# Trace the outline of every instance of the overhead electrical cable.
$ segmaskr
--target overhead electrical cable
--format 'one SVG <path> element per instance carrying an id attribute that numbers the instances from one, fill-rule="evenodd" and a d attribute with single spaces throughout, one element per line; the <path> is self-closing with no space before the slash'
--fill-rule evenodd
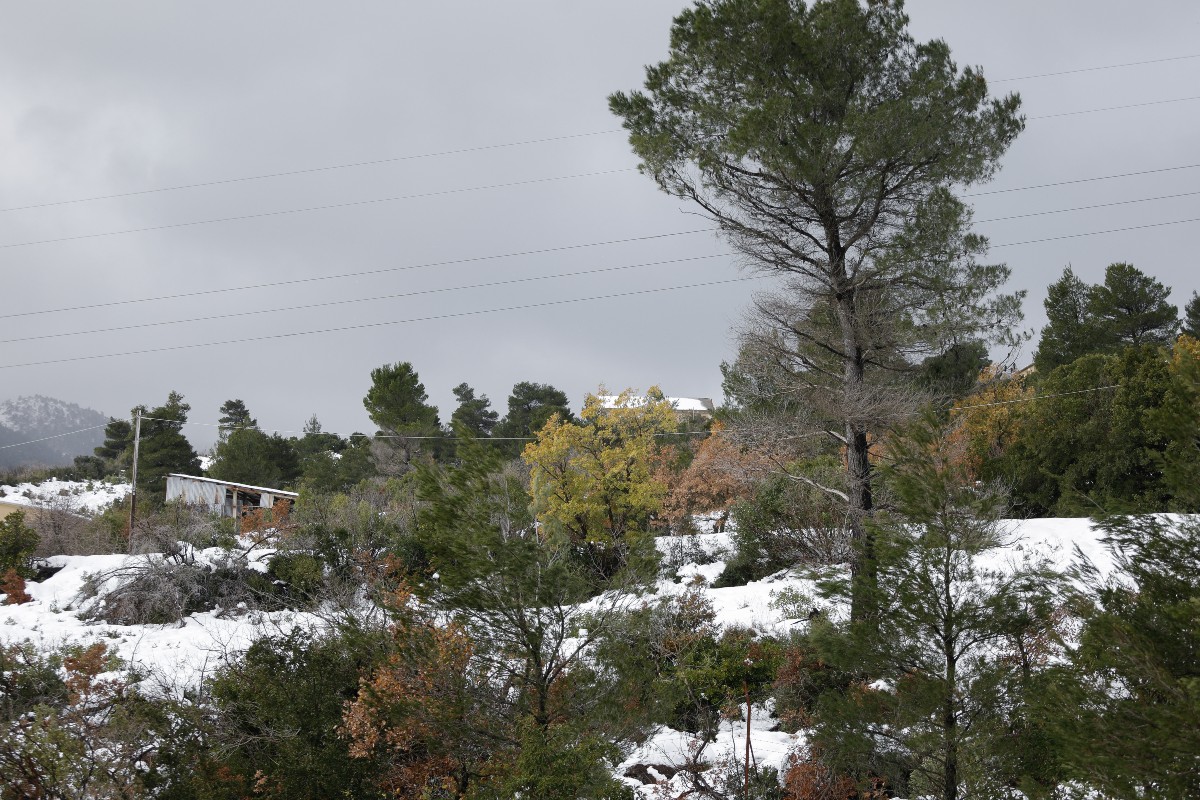
<path id="1" fill-rule="evenodd" d="M 547 275 L 507 279 L 460 286 L 435 288 L 361 298 L 327 301 L 318 303 L 259 309 L 201 317 L 142 323 L 106 328 L 47 334 L 0 340 L 0 344 L 6 344 L 73 336 L 90 335 L 171 325 L 220 320 L 249 316 L 260 317 L 264 314 L 286 312 L 428 295 L 576 277 L 602 274 L 654 266 L 683 263 L 738 255 L 731 252 L 673 259 Z"/>
<path id="2" fill-rule="evenodd" d="M 735 257 L 737 253 L 723 252 L 713 254 L 647 262 L 620 266 L 503 280 L 452 287 L 446 287 L 307 304 L 181 319 L 176 319 L 95 329 L 45 334 L 0 340 L 0 345 L 47 339 L 99 334 L 155 327 L 220 320 L 273 313 L 296 311 L 433 294 L 598 274 L 648 267 L 681 263 L 725 257 Z M 977 220 L 975 224 L 982 224 L 1103 208 L 1200 195 L 1200 191 L 1182 193 L 1061 209 L 1055 209 L 981 220 Z M 268 288 L 295 282 L 289 281 L 244 288 Z M 233 291 L 233 289 L 200 292 Z M 23 312 L 27 314 L 51 312 Z M 146 298 L 151 300 L 164 298 Z"/>
<path id="3" fill-rule="evenodd" d="M 1200 195 L 1200 190 L 1182 193 L 1145 198 L 1126 200 L 1061 209 L 1047 210 L 980 220 L 976 220 L 974 224 L 981 224 L 1058 214 L 1120 206 Z"/>
<path id="4" fill-rule="evenodd" d="M 1023 403 L 1107 390 L 1118 389 L 1121 385 L 1106 385 L 1085 389 L 1046 395 L 1036 395 L 1025 398 L 976 404 L 965 406 L 953 406 L 949 408 L 949 412 L 954 412 L 991 407 Z"/>
<path id="5" fill-rule="evenodd" d="M 1150 60 L 1081 68 L 1016 77 L 993 79 L 988 79 L 988 83 L 1001 83 L 1037 79 L 1097 71 L 1126 68 L 1163 63 L 1200 58 L 1200 54 L 1191 54 Z"/>
<path id="6" fill-rule="evenodd" d="M 428 198 L 480 191 L 495 190 L 585 178 L 635 172 L 636 168 L 624 168 L 533 179 L 481 186 L 434 191 L 416 194 L 377 198 L 322 205 L 184 222 L 138 228 L 61 237 L 4 244 L 0 244 L 0 249 L 7 249 L 164 230 L 178 228 L 305 213 L 375 204 Z"/>
<path id="7" fill-rule="evenodd" d="M 1033 402 L 1107 390 L 1120 389 L 1120 385 L 1114 384 L 1073 391 L 1032 396 L 1010 400 L 949 407 L 949 412 L 957 412 L 999 406 Z M 241 426 L 189 421 L 181 422 L 176 419 L 151 417 L 143 415 L 140 419 L 166 422 L 189 426 L 216 428 L 227 431 L 250 430 L 258 430 L 275 434 L 295 434 L 308 433 L 304 430 L 263 428 L 256 426 Z M 376 433 L 372 434 L 358 432 L 345 434 L 322 430 L 319 434 L 335 436 L 343 439 L 356 438 L 430 440 L 455 440 L 463 438 L 455 435 L 413 435 Z M 736 430 L 724 428 L 717 430 L 709 430 L 658 432 L 654 436 L 666 436 L 736 434 Z M 472 438 L 479 442 L 496 441 L 535 441 L 537 437 L 508 437 L 481 436 Z"/>
<path id="8" fill-rule="evenodd" d="M 17 443 L 0 445 L 0 449 L 8 449 L 51 440 L 107 427 L 108 423 L 68 432 Z"/>
<path id="9" fill-rule="evenodd" d="M 1034 116 L 1026 118 L 1030 121 L 1113 111 L 1123 110 L 1194 101 L 1200 100 L 1200 96 L 1187 97 L 1158 100 L 1126 105 L 1070 111 Z"/>
<path id="10" fill-rule="evenodd" d="M 321 281 L 367 276 L 392 272 L 532 255 L 609 245 L 704 233 L 714 233 L 713 229 L 697 229 L 686 231 L 547 248 L 426 263 L 304 278 L 141 298 L 137 298 L 47 309 L 0 314 L 0 319 L 14 318 L 53 313 L 69 312 L 123 305 L 153 302 L 232 292 L 269 288 Z M 1200 168 L 1200 164 L 1181 165 L 1016 187 L 968 193 L 963 197 L 973 197 L 1032 190 Z"/>
<path id="11" fill-rule="evenodd" d="M 598 131 L 539 138 L 511 142 L 471 146 L 447 150 L 350 162 L 205 181 L 101 195 L 29 204 L 0 209 L 0 213 L 4 213 L 96 201 L 263 180 L 300 175 L 457 155 L 541 144 L 622 133 L 623 129 L 617 128 Z M 1013 82 L 1104 70 L 1111 70 L 1200 58 L 1200 53 L 1141 61 L 1097 66 L 1008 78 L 988 79 L 989 83 Z"/>
<path id="12" fill-rule="evenodd" d="M 1 314 L 0 320 L 5 319 L 163 301 L 234 292 L 280 287 L 307 283 L 361 277 L 405 271 L 574 250 L 714 232 L 711 228 L 683 231 L 521 251 L 359 271 L 189 292 Z M 1200 164 L 1182 165 L 1083 178 L 964 194 L 964 198 L 1032 190 L 1200 168 Z M 1188 196 L 1196 193 L 1184 193 L 1125 201 L 980 220 L 978 224 L 1035 216 Z"/>
<path id="13" fill-rule="evenodd" d="M 196 226 L 345 208 L 371 204 L 419 199 L 477 191 L 494 190 L 590 177 L 636 172 L 637 168 L 621 168 L 586 173 L 503 183 L 484 186 L 445 190 L 416 194 L 354 201 L 293 209 L 289 209 L 136 228 L 10 243 L 0 245 L 0 249 L 7 249 L 117 236 Z M 1200 96 L 1175 98 L 1121 106 L 1080 110 L 1030 117 L 1030 121 L 1060 117 L 1138 108 L 1166 104 L 1200 100 Z"/>
<path id="14" fill-rule="evenodd" d="M 1137 230 L 1149 229 L 1182 224 L 1200 222 L 1200 217 L 1186 219 L 1103 230 L 1083 233 L 1062 235 L 1031 240 L 989 245 L 994 248 L 1024 245 L 1101 235 Z"/>
<path id="15" fill-rule="evenodd" d="M 330 435 L 345 439 L 356 438 L 426 440 L 451 441 L 464 438 L 452 434 L 442 435 L 415 435 L 375 433 L 369 434 L 359 432 L 344 434 L 323 430 L 317 435 Z M 287 434 L 308 433 L 304 430 L 263 428 L 256 426 L 239 426 L 187 421 L 181 422 L 177 419 L 159 418 L 142 415 L 140 419 L 166 422 L 189 426 L 216 428 L 232 432 L 240 430 L 256 430 L 278 434 Z M 698 435 L 706 436 L 724 431 L 695 430 L 697 431 L 671 431 L 657 432 L 651 435 L 658 437 Z M 514 437 L 480 436 L 474 437 L 475 441 L 485 442 L 516 441 L 536 441 L 536 437 Z"/>
<path id="16" fill-rule="evenodd" d="M 171 346 L 126 352 L 80 356 L 57 359 L 0 365 L 0 369 L 7 369 L 155 353 L 287 338 L 415 323 L 553 306 L 597 300 L 625 297 L 726 284 L 758 279 L 766 276 L 757 275 L 747 277 L 664 288 L 628 291 L 619 293 L 471 311 L 450 313 L 425 317 L 296 332 L 249 337 L 232 340 Z M 1050 237 L 989 245 L 993 248 L 1016 246 L 1163 227 L 1200 221 L 1198 217 L 1194 218 Z"/>
<path id="17" fill-rule="evenodd" d="M 505 143 L 474 146 L 442 151 L 353 162 L 200 182 L 88 197 L 46 202 L 0 209 L 0 213 L 43 208 L 71 204 L 222 185 L 369 166 L 508 148 L 590 137 L 621 132 L 621 128 Z"/>
<path id="18" fill-rule="evenodd" d="M 968 193 L 961 196 L 965 197 L 975 197 L 1047 188 L 1132 177 L 1176 171 L 1200 168 L 1200 163 L 1183 165 L 1099 176 L 1017 187 L 999 189 Z"/>
<path id="19" fill-rule="evenodd" d="M 187 298 L 209 295 L 344 279 L 470 263 L 560 252 L 596 247 L 646 241 L 705 233 L 713 233 L 712 229 L 695 229 L 693 230 L 607 240 L 602 241 L 487 255 L 392 267 L 385 267 L 369 270 L 316 276 L 232 287 L 202 290 L 175 294 L 129 299 L 47 309 L 0 314 L 0 319 L 4 319 L 84 310 Z"/>
<path id="20" fill-rule="evenodd" d="M 69 357 L 57 359 L 0 365 L 0 369 L 10 369 L 33 366 L 40 366 L 125 356 L 142 355 L 228 345 L 243 345 L 247 343 L 357 330 L 371 329 L 398 325 L 468 317 L 503 312 L 541 308 L 600 300 L 604 300 L 729 284 L 761 279 L 766 276 L 752 276 L 677 286 L 637 290 L 615 293 L 478 310 L 449 313 L 416 318 L 353 325 L 313 330 L 255 336 L 219 341 L 170 346 L 123 352 Z"/>

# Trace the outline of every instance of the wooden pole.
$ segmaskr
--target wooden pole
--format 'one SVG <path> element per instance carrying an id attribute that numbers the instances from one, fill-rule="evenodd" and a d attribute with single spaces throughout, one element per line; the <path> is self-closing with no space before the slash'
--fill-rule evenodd
<path id="1" fill-rule="evenodd" d="M 134 441 L 132 461 L 132 489 L 130 495 L 129 530 L 129 548 L 132 553 L 134 527 L 136 507 L 137 478 L 140 442 L 140 432 L 142 417 L 141 410 L 136 412 L 135 420 Z"/>
<path id="2" fill-rule="evenodd" d="M 744 772 L 744 796 L 746 800 L 749 800 L 750 796 L 749 786 L 750 782 L 750 760 L 751 714 L 751 710 L 750 695 L 748 685 L 748 681 L 744 681 L 744 690 L 747 708 L 746 715 L 746 738 Z"/>

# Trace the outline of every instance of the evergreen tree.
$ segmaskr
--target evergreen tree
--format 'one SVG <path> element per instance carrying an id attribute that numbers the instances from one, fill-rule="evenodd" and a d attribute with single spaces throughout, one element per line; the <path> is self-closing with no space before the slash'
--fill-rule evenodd
<path id="1" fill-rule="evenodd" d="M 382 461 L 391 461 L 387 456 L 394 456 L 397 463 L 388 466 L 388 471 L 403 472 L 408 470 L 415 455 L 421 450 L 423 438 L 437 436 L 440 432 L 437 408 L 427 403 L 428 396 L 410 362 L 400 362 L 393 365 L 384 365 L 371 372 L 372 384 L 363 401 L 370 418 L 379 427 L 381 438 L 377 442 Z"/>
<path id="2" fill-rule="evenodd" d="M 1055 370 L 1041 381 L 1042 400 L 1021 405 L 1017 437 L 999 464 L 985 470 L 985 474 L 996 474 L 1013 487 L 1014 500 L 1020 504 L 1022 515 L 1086 516 L 1097 513 L 1166 511 L 1170 495 L 1163 480 L 1161 459 L 1169 441 L 1164 431 L 1152 422 L 1157 411 L 1166 401 L 1172 381 L 1168 356 L 1160 346 L 1144 345 L 1109 354 L 1091 353 Z"/>
<path id="3" fill-rule="evenodd" d="M 485 394 L 476 397 L 474 389 L 464 382 L 455 387 L 452 391 L 459 404 L 451 417 L 451 426 L 456 430 L 461 428 L 470 431 L 473 436 L 480 438 L 490 436 L 498 421 L 498 412 L 492 410 L 490 401 Z"/>
<path id="4" fill-rule="evenodd" d="M 133 408 L 134 417 L 140 412 L 143 416 L 139 457 L 137 490 L 139 498 L 154 502 L 161 503 L 165 497 L 166 479 L 169 473 L 198 474 L 200 470 L 200 463 L 195 451 L 182 432 L 190 407 L 178 392 L 171 391 L 164 405 L 148 410 L 143 405 Z"/>
<path id="5" fill-rule="evenodd" d="M 335 491 L 345 491 L 378 474 L 372 452 L 372 440 L 369 436 L 355 432 L 348 439 L 348 445 L 340 452 L 340 458 L 336 459 L 336 482 L 328 488 Z"/>
<path id="6" fill-rule="evenodd" d="M 532 439 L 535 433 L 542 428 L 551 417 L 557 414 L 562 421 L 570 422 L 575 420 L 565 393 L 551 385 L 531 382 L 518 382 L 513 388 L 507 401 L 507 414 L 493 429 L 493 436 L 515 440 L 506 442 L 498 448 L 509 457 L 517 457 L 527 443 L 519 439 Z"/>
<path id="7" fill-rule="evenodd" d="M 758 303 L 748 337 L 762 354 L 759 363 L 783 367 L 808 416 L 810 430 L 834 434 L 846 451 L 846 498 L 857 549 L 853 570 L 867 588 L 870 583 L 871 544 L 867 522 L 874 509 L 875 463 L 868 449 L 895 419 L 910 412 L 911 394 L 896 376 L 912 373 L 921 358 L 944 352 L 951 343 L 978 337 L 1012 342 L 1008 332 L 1020 315 L 1020 297 L 995 294 L 1009 274 L 1005 266 L 981 264 L 987 241 L 970 231 L 970 210 L 952 191 L 991 178 L 1001 156 L 1023 127 L 1017 95 L 992 100 L 982 74 L 973 67 L 960 71 L 944 41 L 915 42 L 900 3 L 821 0 L 808 4 L 787 0 L 701 0 L 674 19 L 668 60 L 646 69 L 645 91 L 610 95 L 610 109 L 621 118 L 643 169 L 667 193 L 696 203 L 751 265 L 786 278 L 785 290 Z"/>
<path id="8" fill-rule="evenodd" d="M 1089 298 L 1089 312 L 1104 333 L 1104 340 L 1119 346 L 1137 346 L 1145 344 L 1170 344 L 1178 327 L 1178 309 L 1167 302 L 1171 289 L 1127 263 L 1114 263 L 1106 268 L 1104 284 L 1094 287 Z"/>
<path id="9" fill-rule="evenodd" d="M 461 659 L 454 673 L 469 685 L 466 696 L 486 699 L 482 706 L 459 704 L 460 718 L 435 740 L 435 752 L 450 751 L 461 788 L 474 783 L 479 797 L 629 797 L 610 772 L 618 757 L 609 709 L 619 702 L 614 678 L 590 667 L 590 645 L 608 634 L 621 615 L 627 594 L 610 592 L 583 603 L 596 589 L 590 572 L 570 555 L 571 544 L 541 537 L 531 515 L 527 473 L 460 428 L 459 464 L 447 467 L 419 466 L 419 534 L 429 556 L 433 579 L 422 583 L 422 599 L 452 624 L 438 638 L 460 631 L 467 634 L 469 649 L 451 648 Z M 379 682 L 381 691 L 359 701 L 376 705 L 372 712 L 386 727 L 420 725 L 423 708 L 436 707 L 444 692 L 427 702 L 412 703 L 412 691 L 394 692 L 411 681 L 399 671 L 417 662 L 418 655 L 395 664 L 396 680 Z M 415 683 L 418 691 L 433 684 L 428 680 Z M 509 688 L 497 697 L 495 685 Z"/>
<path id="10" fill-rule="evenodd" d="M 1200 525 L 1188 518 L 1143 517 L 1111 519 L 1103 525 L 1117 571 L 1105 579 L 1094 566 L 1084 564 L 1081 577 L 1090 587 L 1090 606 L 1072 663 L 1078 680 L 1067 684 L 1069 692 L 1060 699 L 1062 734 L 1072 740 L 1071 767 L 1103 796 L 1121 800 L 1200 797 L 1200 652 Z"/>
<path id="11" fill-rule="evenodd" d="M 1200 339 L 1200 294 L 1193 290 L 1192 297 L 1185 306 L 1182 327 L 1182 331 L 1195 339 Z"/>
<path id="12" fill-rule="evenodd" d="M 1049 323 L 1043 330 L 1034 361 L 1039 373 L 1045 374 L 1062 365 L 1071 363 L 1082 356 L 1101 349 L 1106 345 L 1105 335 L 1093 316 L 1091 299 L 1093 288 L 1081 281 L 1068 265 L 1059 281 L 1049 286 L 1044 306 Z"/>
<path id="13" fill-rule="evenodd" d="M 94 454 L 117 469 L 123 469 L 127 468 L 132 451 L 133 437 L 133 426 L 129 421 L 110 418 L 105 428 L 105 439 L 102 445 L 94 449 Z"/>
<path id="14" fill-rule="evenodd" d="M 0 576 L 12 569 L 23 578 L 33 577 L 32 563 L 33 555 L 40 541 L 40 536 L 35 530 L 25 525 L 25 512 L 16 510 L 0 519 Z"/>
<path id="15" fill-rule="evenodd" d="M 1068 267 L 1059 281 L 1049 287 L 1045 307 L 1050 324 L 1044 329 L 1035 360 L 1038 371 L 1044 375 L 1087 354 L 1113 352 L 1123 347 L 1151 344 L 1170 344 L 1178 327 L 1177 309 L 1166 301 L 1171 289 L 1126 263 L 1113 263 L 1106 270 L 1104 284 L 1088 285 L 1079 280 Z"/>
<path id="16" fill-rule="evenodd" d="M 1152 434 L 1157 434 L 1167 445 L 1159 461 L 1164 489 L 1170 497 L 1170 511 L 1193 513 L 1200 512 L 1200 341 L 1185 334 L 1177 339 L 1169 368 L 1171 380 L 1161 406 L 1149 412 L 1147 426 Z"/>
<path id="17" fill-rule="evenodd" d="M 257 428 L 258 424 L 251 416 L 243 401 L 239 399 L 226 400 L 219 409 L 220 417 L 218 421 L 222 437 L 226 436 L 233 430 L 248 428 Z"/>
<path id="18" fill-rule="evenodd" d="M 947 448 L 932 418 L 891 443 L 892 464 L 887 471 L 896 506 L 894 515 L 878 517 L 878 585 L 874 621 L 821 626 L 815 638 L 826 662 L 865 679 L 843 690 L 822 694 L 817 707 L 817 742 L 837 771 L 860 778 L 885 777 L 896 795 L 951 800 L 961 797 L 1002 797 L 1011 785 L 1032 793 L 1039 783 L 1053 783 L 1055 767 L 1040 760 L 1038 749 L 1047 745 L 1031 722 L 1027 699 L 1036 665 L 1028 659 L 1029 643 L 1049 628 L 1055 606 L 1055 575 L 1038 562 L 996 567 L 990 553 L 1007 544 L 1004 497 L 992 487 L 978 486 L 947 459 Z M 850 586 L 835 581 L 838 594 L 849 596 Z M 1012 741 L 1028 735 L 1024 744 Z"/>
<path id="19" fill-rule="evenodd" d="M 324 432 L 321 424 L 315 413 L 305 423 L 302 431 L 303 435 L 296 443 L 296 450 L 302 459 L 320 453 L 332 452 L 339 453 L 346 448 L 347 442 L 336 434 Z"/>
<path id="20" fill-rule="evenodd" d="M 929 390 L 937 395 L 959 397 L 970 391 L 977 383 L 981 373 L 989 364 L 988 349 L 985 342 L 975 340 L 955 344 L 943 353 L 928 358 L 922 363 L 921 374 L 921 383 Z"/>
<path id="21" fill-rule="evenodd" d="M 220 669 L 209 684 L 212 720 L 200 762 L 218 761 L 213 770 L 198 770 L 183 783 L 190 792 L 178 796 L 214 798 L 251 795 L 258 791 L 249 787 L 269 785 L 268 796 L 298 800 L 339 797 L 370 799 L 389 796 L 372 786 L 379 766 L 369 759 L 352 757 L 340 731 L 345 703 L 357 693 L 362 679 L 387 651 L 388 637 L 384 631 L 347 627 L 320 635 L 296 629 L 285 636 L 259 638 L 242 654 Z"/>
<path id="22" fill-rule="evenodd" d="M 214 459 L 208 471 L 210 476 L 222 480 L 259 486 L 284 489 L 293 487 L 302 472 L 301 463 L 293 441 L 276 434 L 268 435 L 254 427 L 245 427 L 232 430 L 217 445 L 214 451 Z"/>

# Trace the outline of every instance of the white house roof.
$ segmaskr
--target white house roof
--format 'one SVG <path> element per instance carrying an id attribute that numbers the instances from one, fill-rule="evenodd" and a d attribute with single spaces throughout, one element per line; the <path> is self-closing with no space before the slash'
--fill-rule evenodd
<path id="1" fill-rule="evenodd" d="M 676 411 L 706 411 L 710 412 L 714 410 L 713 401 L 709 398 L 665 397 L 664 399 L 671 404 Z M 620 397 L 611 395 L 600 395 L 601 408 L 614 408 L 621 407 Z M 630 396 L 626 400 L 622 407 L 633 408 L 645 405 L 647 401 L 646 396 Z"/>

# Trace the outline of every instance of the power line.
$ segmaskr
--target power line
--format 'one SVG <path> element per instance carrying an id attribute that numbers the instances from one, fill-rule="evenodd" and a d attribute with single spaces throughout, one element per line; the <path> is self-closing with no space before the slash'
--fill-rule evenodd
<path id="1" fill-rule="evenodd" d="M 503 149 L 621 133 L 623 129 L 606 130 L 531 139 L 512 142 L 472 146 L 448 150 L 343 163 L 183 184 L 86 197 L 36 203 L 0 209 L 0 213 L 5 213 L 97 201 L 247 182 L 339 170 Z M 1200 54 L 1191 54 L 1136 62 L 1088 67 L 1062 71 L 1007 78 L 989 79 L 989 83 L 1004 83 L 1104 70 L 1117 69 L 1200 58 Z"/>
<path id="2" fill-rule="evenodd" d="M 1100 181 L 1168 172 L 1200 168 L 1200 164 L 1189 164 L 1170 167 L 1160 168 L 1070 180 L 1041 184 L 969 193 L 964 194 L 963 197 L 975 197 L 1054 187 Z"/>
<path id="3" fill-rule="evenodd" d="M 6 314 L 0 314 L 0 319 L 4 319 L 54 313 L 58 313 L 187 298 L 217 294 L 277 287 L 422 269 L 567 251 L 618 244 L 622 244 L 713 232 L 710 228 L 607 240 L 602 241 L 471 257 L 345 273 L 206 290 L 151 297 L 131 299 Z"/>
<path id="4" fill-rule="evenodd" d="M 289 312 L 334 306 L 396 299 L 433 294 L 445 293 L 541 281 L 601 274 L 647 267 L 735 256 L 737 253 L 719 253 L 710 255 L 696 256 L 548 275 L 508 279 L 454 287 L 445 287 L 385 295 L 323 302 L 310 304 L 260 309 L 194 318 L 169 320 L 98 329 L 40 335 L 0 340 L 0 344 L 6 344 L 83 335 L 90 335 L 171 325 L 219 320 L 249 316 L 261 316 L 268 313 Z"/>
<path id="5" fill-rule="evenodd" d="M 493 190 L 589 177 L 635 172 L 636 168 L 623 168 L 563 176 L 535 179 L 483 186 L 439 191 L 410 195 L 354 201 L 316 206 L 176 223 L 132 229 L 78 235 L 4 244 L 0 244 L 0 249 L 7 249 L 148 232 L 178 228 L 337 209 L 364 205 L 434 197 L 477 191 Z M 1102 108 L 1081 110 L 1029 117 L 1029 121 L 1137 108 L 1174 103 L 1200 100 L 1200 96 L 1193 96 Z"/>
<path id="6" fill-rule="evenodd" d="M 949 408 L 950 412 L 990 407 L 1043 400 L 1080 394 L 1120 388 L 1120 385 L 1109 385 L 1074 391 L 1045 395 L 1036 395 L 1026 398 L 963 406 Z"/>
<path id="7" fill-rule="evenodd" d="M 1059 393 L 1038 395 L 1010 400 L 951 407 L 949 411 L 954 412 L 991 407 L 1039 401 L 1121 388 L 1119 384 L 1115 384 Z M 464 438 L 452 435 L 435 435 L 369 434 L 359 432 L 348 434 L 341 434 L 324 430 L 319 433 L 347 439 L 355 438 L 430 440 L 458 440 Z M 255 426 L 250 427 L 186 421 L 182 423 L 176 419 L 142 416 L 142 420 L 151 420 L 186 425 L 215 428 L 230 431 L 259 429 Z M 655 437 L 698 435 L 707 436 L 723 433 L 734 435 L 736 430 L 728 428 L 714 431 L 710 430 L 663 432 L 655 433 Z M 537 437 L 474 437 L 478 441 L 534 441 Z M 290 434 L 307 433 L 304 430 L 268 429 L 273 434 Z"/>
<path id="8" fill-rule="evenodd" d="M 73 435 L 98 429 L 107 427 L 107 424 L 93 426 L 78 430 L 54 435 L 24 442 L 4 445 L 0 445 L 0 449 L 6 449 L 18 447 Z"/>
<path id="9" fill-rule="evenodd" d="M 1131 109 L 1200 100 L 1200 96 L 1166 99 L 1126 105 L 1071 111 L 1028 117 L 1029 121 L 1104 112 Z"/>
<path id="10" fill-rule="evenodd" d="M 1136 199 L 1119 201 L 1062 209 L 1040 211 L 976 221 L 976 224 L 982 224 L 1041 216 L 1104 208 L 1171 199 L 1200 195 L 1200 191 L 1192 191 L 1183 193 Z"/>
<path id="11" fill-rule="evenodd" d="M 346 439 L 355 438 L 454 441 L 466 438 L 453 435 L 420 435 L 386 434 L 379 433 L 369 434 L 359 432 L 344 434 L 321 430 L 318 435 L 328 435 Z M 255 430 L 277 434 L 289 434 L 308 433 L 304 430 L 272 429 L 261 429 L 256 426 L 238 426 L 186 421 L 181 422 L 177 419 L 148 417 L 143 415 L 141 419 L 167 422 L 182 425 L 216 428 L 228 431 Z M 697 430 L 689 431 L 657 432 L 651 435 L 657 437 L 699 435 L 711 435 L 721 431 Z M 537 437 L 514 437 L 480 436 L 473 438 L 477 441 L 535 441 Z"/>
<path id="12" fill-rule="evenodd" d="M 715 254 L 657 261 L 548 275 L 519 278 L 453 287 L 448 287 L 292 306 L 260 309 L 184 319 L 177 319 L 104 328 L 46 334 L 8 339 L 0 339 L 0 345 L 84 335 L 91 335 L 191 323 L 212 321 L 273 313 L 288 312 L 367 302 L 398 299 L 429 294 L 447 293 L 474 289 L 615 272 L 639 268 L 735 256 L 731 251 Z M 1103 208 L 1200 195 L 1200 191 L 1051 210 L 980 220 L 976 224 L 981 224 Z M 281 285 L 277 284 L 264 284 L 254 288 Z M 204 293 L 231 290 L 208 290 Z M 40 312 L 23 312 L 27 314 Z"/>
<path id="13" fill-rule="evenodd" d="M 442 151 L 330 165 L 185 184 L 88 197 L 46 202 L 0 209 L 0 213 L 43 208 L 71 204 L 214 186 L 369 166 L 508 148 L 590 137 L 621 132 L 619 129 L 582 133 L 497 144 L 475 146 Z"/>
<path id="14" fill-rule="evenodd" d="M 176 223 L 138 228 L 12 243 L 0 245 L 0 249 L 7 249 L 96 238 L 107 237 L 203 225 L 337 209 L 373 204 L 428 198 L 471 192 L 509 188 L 622 173 L 636 172 L 635 168 L 625 168 L 534 179 L 482 186 L 462 188 L 383 198 L 378 198 L 315 206 Z"/>
<path id="15" fill-rule="evenodd" d="M 247 343 L 384 327 L 388 326 L 459 318 L 511 311 L 535 309 L 575 303 L 595 301 L 728 284 L 760 279 L 764 276 L 746 277 L 654 289 L 634 290 L 624 292 L 487 309 L 443 314 L 424 317 L 278 334 L 273 334 L 220 341 L 170 346 L 133 351 L 70 357 L 50 360 L 0 365 L 0 369 L 10 369 L 33 366 L 40 366 L 125 356 L 143 355 L 225 345 L 242 345 Z"/>
<path id="16" fill-rule="evenodd" d="M 1090 67 L 1016 77 L 996 79 L 989 79 L 988 83 L 996 83 L 1011 82 L 1036 79 L 1105 70 L 1109 70 L 1155 64 L 1200 58 L 1200 54 L 1191 54 L 1164 58 L 1118 64 Z"/>
<path id="17" fill-rule="evenodd" d="M 994 248 L 1023 245 L 1087 237 L 1087 236 L 1102 235 L 1120 232 L 1155 228 L 1188 223 L 1200 222 L 1200 217 L 1187 219 L 1133 226 L 1075 234 L 1070 234 L 1025 241 L 989 245 Z"/>
<path id="18" fill-rule="evenodd" d="M 678 236 L 714 232 L 710 229 L 697 229 L 687 231 L 638 237 L 633 237 L 582 244 L 465 258 L 411 265 L 263 283 L 166 295 L 3 314 L 0 319 L 13 318 L 169 300 L 256 289 L 271 288 L 305 283 L 356 277 L 482 261 L 541 254 Z M 963 197 L 974 197 L 1047 188 L 1200 168 L 1200 163 L 1174 166 L 1010 188 L 968 193 Z"/>

